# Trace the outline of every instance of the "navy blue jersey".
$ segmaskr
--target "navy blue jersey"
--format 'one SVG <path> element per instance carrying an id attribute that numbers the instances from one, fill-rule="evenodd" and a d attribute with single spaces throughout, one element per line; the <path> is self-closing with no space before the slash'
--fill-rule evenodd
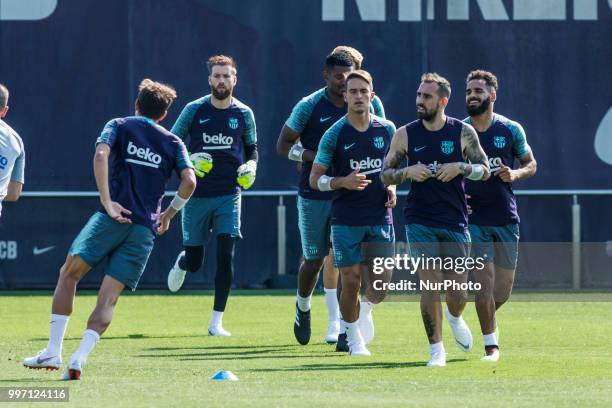
<path id="1" fill-rule="evenodd" d="M 456 162 L 464 162 L 461 145 L 461 136 L 463 124 L 459 119 L 448 117 L 445 124 L 439 131 L 427 130 L 420 119 L 410 123 L 406 127 L 408 138 L 408 165 L 425 164 L 432 172 L 434 176 L 423 182 L 412 182 L 404 211 L 407 224 L 418 224 L 460 232 L 464 232 L 467 227 L 467 208 L 464 189 L 464 179 L 461 175 L 448 182 L 442 182 L 436 179 L 435 174 L 442 164 Z"/>
<path id="2" fill-rule="evenodd" d="M 234 194 L 240 191 L 237 181 L 237 168 L 244 163 L 244 146 L 257 144 L 256 128 L 253 112 L 249 107 L 232 97 L 231 105 L 225 109 L 219 109 L 213 106 L 210 100 L 211 96 L 207 95 L 186 105 L 172 128 L 172 132 L 186 142 L 190 154 L 201 152 L 209 153 L 213 159 L 213 166 L 211 171 L 202 178 L 197 177 L 197 185 L 193 197 L 214 197 Z"/>
<path id="3" fill-rule="evenodd" d="M 113 119 L 106 124 L 95 144 L 103 143 L 111 146 L 111 152 L 109 160 L 109 185 L 111 198 L 133 213 L 128 217 L 134 223 L 153 228 L 158 219 L 161 209 L 161 204 L 167 183 L 174 170 L 180 175 L 181 170 L 192 167 L 185 146 L 180 139 L 150 119 L 139 116 L 130 117 Z M 102 207 L 101 212 L 106 213 Z"/>
<path id="4" fill-rule="evenodd" d="M 294 107 L 290 116 L 286 122 L 286 126 L 295 132 L 300 134 L 300 142 L 305 149 L 316 151 L 322 136 L 331 126 L 347 113 L 347 106 L 338 107 L 331 102 L 327 96 L 326 88 L 323 88 L 305 97 Z M 304 198 L 319 200 L 329 200 L 333 198 L 331 192 L 323 192 L 311 189 L 309 185 L 309 179 L 312 166 L 312 162 L 303 162 L 299 178 L 299 195 Z M 378 116 L 384 117 L 384 109 L 379 98 L 375 96 L 371 105 L 371 112 Z"/>
<path id="5" fill-rule="evenodd" d="M 392 212 L 390 208 L 386 208 L 385 204 L 388 200 L 387 189 L 380 179 L 380 175 L 384 159 L 390 147 L 391 140 L 396 130 L 393 123 L 382 118 L 372 115 L 369 128 L 364 132 L 360 132 L 351 125 L 345 116 L 335 123 L 322 137 L 314 163 L 333 169 L 332 176 L 339 177 L 347 176 L 356 169 L 360 167 L 360 173 L 366 175 L 371 182 L 363 191 L 340 189 L 333 192 L 331 225 L 366 226 L 392 224 Z"/>
<path id="6" fill-rule="evenodd" d="M 492 173 L 500 169 L 502 164 L 512 168 L 514 164 L 515 158 L 522 158 L 527 156 L 530 150 L 526 140 L 526 135 L 521 125 L 495 113 L 491 125 L 485 132 L 478 132 L 481 145 L 488 157 L 491 170 L 491 177 L 486 181 L 474 181 L 466 180 L 466 192 L 470 197 L 469 203 L 472 209 L 472 213 L 469 217 L 470 224 L 485 226 L 500 226 L 519 222 L 516 201 L 511 184 L 503 181 Z M 465 122 L 471 124 L 471 118 L 466 118 Z"/>

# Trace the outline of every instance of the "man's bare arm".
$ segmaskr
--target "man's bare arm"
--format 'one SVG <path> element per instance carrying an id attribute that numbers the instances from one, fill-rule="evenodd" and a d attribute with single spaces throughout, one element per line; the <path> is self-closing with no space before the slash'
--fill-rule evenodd
<path id="1" fill-rule="evenodd" d="M 383 167 L 381 174 L 381 181 L 386 185 L 395 185 L 400 184 L 406 180 L 406 168 L 400 168 L 402 161 L 406 158 L 408 146 L 406 127 L 404 126 L 397 130 L 392 139 L 390 149 L 384 160 Z"/>
<path id="2" fill-rule="evenodd" d="M 277 141 L 276 149 L 278 154 L 283 157 L 287 158 L 290 151 L 294 144 L 298 143 L 301 135 L 290 128 L 286 125 L 284 125 Z M 302 161 L 314 161 L 316 155 L 316 151 L 309 150 L 305 149 L 302 156 Z"/>
<path id="3" fill-rule="evenodd" d="M 484 172 L 481 180 L 487 180 L 490 176 L 490 170 L 487 156 L 486 155 L 479 142 L 478 134 L 472 126 L 464 123 L 461 133 L 461 142 L 463 157 L 471 162 L 471 164 L 478 164 L 482 165 Z M 461 169 L 465 178 L 472 172 L 472 166 L 466 163 Z"/>
<path id="4" fill-rule="evenodd" d="M 3 201 L 10 202 L 14 202 L 18 200 L 21 194 L 23 185 L 22 183 L 14 181 L 10 181 L 7 189 L 7 193 Z"/>

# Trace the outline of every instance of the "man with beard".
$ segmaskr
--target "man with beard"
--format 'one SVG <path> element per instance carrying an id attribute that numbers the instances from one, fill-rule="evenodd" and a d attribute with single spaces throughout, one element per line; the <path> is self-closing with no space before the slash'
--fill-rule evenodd
<path id="1" fill-rule="evenodd" d="M 366 290 L 367 300 L 374 304 L 381 302 L 386 294 L 386 289 L 376 290 L 374 281 L 389 282 L 392 271 L 386 270 L 379 276 L 373 275 L 372 260 L 378 257 L 392 257 L 394 252 L 394 233 L 391 209 L 396 205 L 395 187 L 386 187 L 377 175 L 382 170 L 382 163 L 395 131 L 393 123 L 370 113 L 371 100 L 374 96 L 371 75 L 365 71 L 357 70 L 347 75 L 345 98 L 348 105 L 348 113 L 327 130 L 320 141 L 309 179 L 310 188 L 321 191 L 334 191 L 331 213 L 331 232 L 335 264 L 340 270 L 342 285 L 340 307 L 345 323 L 345 328 L 350 356 L 370 356 L 362 330 L 361 318 L 359 296 L 362 275 L 368 275 L 370 284 Z M 332 177 L 325 174 L 332 167 Z"/>
<path id="2" fill-rule="evenodd" d="M 483 269 L 474 271 L 475 280 L 481 284 L 481 289 L 475 293 L 475 303 L 484 339 L 485 355 L 481 360 L 495 362 L 499 360 L 499 339 L 496 332 L 496 312 L 508 299 L 512 290 L 518 254 L 519 228 L 519 218 L 514 194 L 512 190 L 512 182 L 529 178 L 536 173 L 537 164 L 530 147 L 527 143 L 525 132 L 520 124 L 493 112 L 499 84 L 496 76 L 489 72 L 481 70 L 474 70 L 467 75 L 466 103 L 469 117 L 464 120 L 476 129 L 483 148 L 489 158 L 489 164 L 493 177 L 484 182 L 466 182 L 466 191 L 471 212 L 469 216 L 469 229 L 473 244 L 472 257 L 484 257 L 486 263 Z M 513 169 L 515 158 L 520 162 L 520 168 Z"/>
<path id="3" fill-rule="evenodd" d="M 417 115 L 419 119 L 398 129 L 394 136 L 390 150 L 386 157 L 381 178 L 386 185 L 399 184 L 410 179 L 412 183 L 405 210 L 407 240 L 413 258 L 425 257 L 442 261 L 419 267 L 418 272 L 421 282 L 429 285 L 422 290 L 420 305 L 422 317 L 429 342 L 431 358 L 427 365 L 437 367 L 446 366 L 446 355 L 442 340 L 442 310 L 439 291 L 433 284 L 444 282 L 466 283 L 467 273 L 457 273 L 451 268 L 445 267 L 449 258 L 453 266 L 462 257 L 464 262 L 469 253 L 470 239 L 467 223 L 467 209 L 463 179 L 481 180 L 489 178 L 488 160 L 479 143 L 477 134 L 473 128 L 457 119 L 445 116 L 445 111 L 451 92 L 450 82 L 436 73 L 427 73 L 422 76 L 416 99 Z M 452 288 L 447 290 L 445 298 L 447 306 L 445 313 L 450 325 L 456 342 L 462 351 L 469 352 L 472 347 L 472 335 L 461 315 L 467 301 L 467 292 Z M 409 167 L 400 168 L 402 161 L 407 158 Z M 465 163 L 466 158 L 471 164 Z"/>
<path id="4" fill-rule="evenodd" d="M 250 189 L 255 179 L 258 158 L 256 128 L 252 110 L 232 96 L 237 80 L 236 65 L 232 57 L 217 55 L 209 58 L 207 63 L 209 75 L 208 80 L 212 93 L 191 102 L 184 108 L 171 131 L 184 140 L 189 139 L 187 145 L 198 176 L 197 187 L 192 199 L 182 212 L 183 245 L 185 250 L 180 253 L 168 276 L 168 288 L 175 293 L 182 285 L 187 271 L 196 272 L 201 267 L 204 256 L 204 248 L 213 230 L 217 237 L 217 243 L 214 305 L 207 333 L 212 336 L 232 336 L 223 328 L 222 320 L 233 278 L 234 249 L 236 240 L 242 238 L 240 229 L 241 189 Z"/>

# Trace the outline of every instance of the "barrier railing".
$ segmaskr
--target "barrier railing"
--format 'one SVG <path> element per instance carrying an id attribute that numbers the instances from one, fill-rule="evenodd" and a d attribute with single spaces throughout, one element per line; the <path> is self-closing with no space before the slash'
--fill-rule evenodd
<path id="1" fill-rule="evenodd" d="M 612 195 L 612 190 L 603 189 L 595 190 L 515 190 L 514 193 L 518 196 L 572 196 L 572 287 L 580 290 L 582 273 L 581 268 L 582 261 L 580 248 L 581 238 L 581 209 L 578 196 L 595 195 Z M 245 191 L 241 194 L 246 197 L 278 197 L 277 214 L 277 270 L 279 275 L 286 275 L 286 208 L 283 198 L 298 195 L 295 190 L 270 190 L 268 191 Z M 23 197 L 56 198 L 69 197 L 95 197 L 99 195 L 97 191 L 27 191 L 22 194 Z M 406 196 L 409 191 L 398 191 L 398 196 Z M 176 191 L 166 191 L 165 196 L 173 196 Z"/>

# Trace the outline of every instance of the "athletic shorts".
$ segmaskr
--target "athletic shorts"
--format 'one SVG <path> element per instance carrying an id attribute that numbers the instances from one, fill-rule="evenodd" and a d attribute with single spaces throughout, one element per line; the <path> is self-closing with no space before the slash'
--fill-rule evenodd
<path id="1" fill-rule="evenodd" d="M 414 258 L 422 257 L 459 258 L 467 258 L 470 252 L 470 235 L 468 231 L 462 232 L 458 232 L 442 228 L 431 227 L 418 224 L 406 224 L 406 235 L 410 256 Z"/>
<path id="2" fill-rule="evenodd" d="M 502 268 L 509 269 L 516 269 L 518 254 L 518 244 L 520 235 L 518 224 L 508 224 L 504 226 L 489 226 L 469 225 L 469 230 L 473 241 L 472 250 L 472 258 L 481 257 L 485 259 L 485 262 L 492 262 Z"/>
<path id="3" fill-rule="evenodd" d="M 328 254 L 330 246 L 330 230 L 331 200 L 318 200 L 308 199 L 298 196 L 297 200 L 298 216 L 298 223 L 303 255 L 305 259 L 309 260 L 322 259 Z"/>
<path id="4" fill-rule="evenodd" d="M 114 220 L 107 215 L 97 211 L 89 220 L 74 240 L 69 251 L 69 255 L 77 255 L 92 268 L 108 257 L 108 263 L 106 267 L 105 274 L 112 277 L 131 289 L 135 290 L 144 270 L 153 247 L 155 236 L 152 230 L 145 226 L 137 224 L 123 224 Z"/>
<path id="5" fill-rule="evenodd" d="M 362 226 L 331 225 L 331 236 L 333 248 L 335 266 L 340 268 L 350 266 L 364 262 L 367 262 L 376 257 L 394 257 L 395 253 L 394 243 L 395 243 L 394 225 Z"/>
<path id="6" fill-rule="evenodd" d="M 228 234 L 233 237 L 242 238 L 240 229 L 241 197 L 240 193 L 216 197 L 196 198 L 192 198 L 187 202 L 182 211 L 182 220 L 183 242 L 183 246 L 196 246 L 205 245 L 213 231 L 217 234 Z"/>

